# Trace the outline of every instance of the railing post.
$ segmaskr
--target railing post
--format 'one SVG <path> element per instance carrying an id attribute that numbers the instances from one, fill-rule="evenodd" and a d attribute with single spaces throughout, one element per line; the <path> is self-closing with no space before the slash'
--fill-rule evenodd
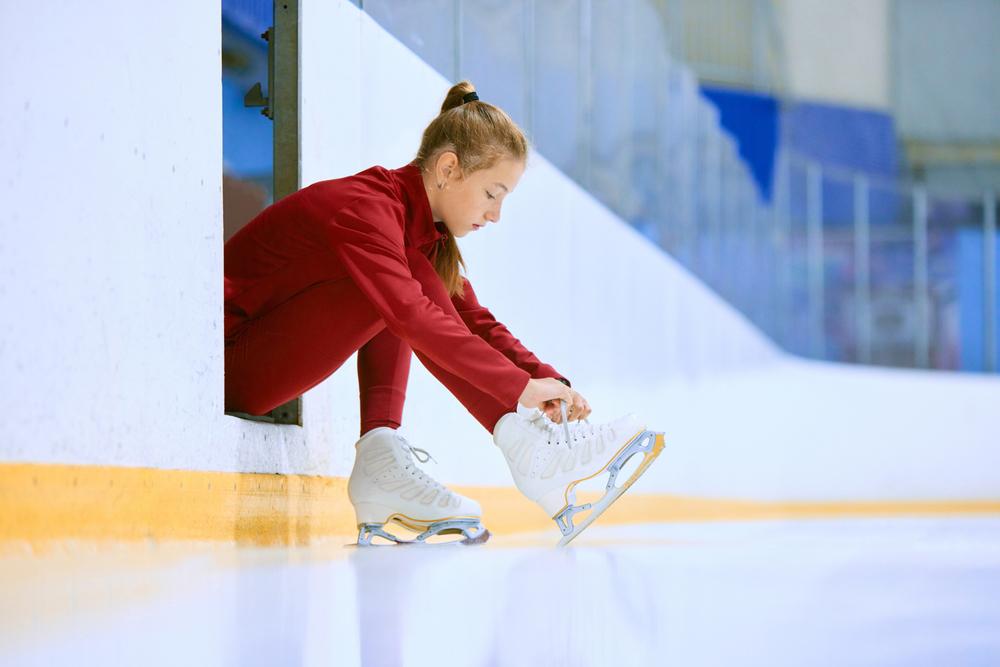
<path id="1" fill-rule="evenodd" d="M 929 317 L 927 224 L 927 193 L 923 187 L 916 187 L 913 192 L 914 263 L 914 300 L 916 328 L 914 346 L 914 361 L 917 368 L 925 368 L 929 366 Z"/>
<path id="2" fill-rule="evenodd" d="M 731 267 L 727 256 L 729 239 L 729 227 L 731 216 L 732 198 L 730 194 L 731 186 L 724 155 L 724 142 L 720 136 L 717 145 L 719 149 L 719 167 L 718 216 L 715 251 L 713 263 L 715 267 L 715 288 L 725 299 L 730 300 L 728 279 L 731 274 Z"/>
<path id="3" fill-rule="evenodd" d="M 300 72 L 299 53 L 300 16 L 298 0 L 290 0 L 286 2 L 273 2 L 274 28 L 273 32 L 274 46 L 273 52 L 274 88 L 268 91 L 269 102 L 273 115 L 273 198 L 275 202 L 299 190 L 301 186 L 300 161 L 301 155 L 299 99 L 299 76 Z M 302 397 L 298 396 L 269 412 L 275 423 L 303 425 Z"/>
<path id="4" fill-rule="evenodd" d="M 779 267 L 776 273 L 776 315 L 778 339 L 784 348 L 790 349 L 792 344 L 790 311 L 791 273 L 791 165 L 789 156 L 782 150 L 778 156 L 777 188 L 775 197 L 776 219 L 776 257 Z"/>
<path id="5" fill-rule="evenodd" d="M 998 368 L 997 349 L 997 312 L 996 308 L 997 292 L 997 269 L 996 242 L 997 238 L 996 221 L 996 213 L 997 201 L 996 192 L 990 191 L 985 194 L 983 203 L 984 209 L 983 223 L 984 227 L 984 246 L 983 250 L 984 270 L 984 297 L 985 371 L 990 372 L 996 372 Z"/>
<path id="6" fill-rule="evenodd" d="M 812 354 L 817 358 L 825 357 L 824 286 L 824 263 L 823 230 L 822 171 L 818 164 L 810 163 L 807 169 L 807 234 L 808 256 L 808 284 L 810 323 L 810 346 Z"/>
<path id="7" fill-rule="evenodd" d="M 761 292 L 760 269 L 757 259 L 758 247 L 758 241 L 757 218 L 755 209 L 753 192 L 754 188 L 752 177 L 747 176 L 744 185 L 743 208 L 742 212 L 744 220 L 743 228 L 744 248 L 743 253 L 746 258 L 743 264 L 752 280 L 737 282 L 742 288 L 743 298 L 752 321 L 761 327 L 760 297 Z"/>
<path id="8" fill-rule="evenodd" d="M 723 223 L 725 212 L 725 176 L 722 156 L 723 150 L 723 143 L 717 128 L 712 128 L 711 135 L 713 139 L 712 144 L 713 191 L 711 224 L 710 231 L 710 248 L 712 269 L 710 274 L 712 287 L 721 293 L 721 265 L 720 261 L 722 244 Z"/>
<path id="9" fill-rule="evenodd" d="M 782 259 L 777 252 L 778 234 L 777 197 L 777 190 L 772 183 L 772 197 L 770 202 L 765 201 L 760 204 L 764 227 L 763 231 L 765 252 L 764 261 L 767 274 L 767 289 L 768 293 L 766 313 L 768 334 L 775 342 L 779 342 L 779 330 L 777 298 L 778 292 L 778 268 Z"/>
<path id="10" fill-rule="evenodd" d="M 867 177 L 859 174 L 854 177 L 854 199 L 855 293 L 856 311 L 855 315 L 858 350 L 858 361 L 865 364 L 871 363 L 871 313 L 870 254 L 869 188 Z"/>

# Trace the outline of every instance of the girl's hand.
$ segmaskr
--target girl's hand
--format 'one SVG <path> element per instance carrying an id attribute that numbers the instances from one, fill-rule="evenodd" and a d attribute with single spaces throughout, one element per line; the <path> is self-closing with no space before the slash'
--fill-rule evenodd
<path id="1" fill-rule="evenodd" d="M 527 407 L 544 410 L 547 403 L 553 403 L 558 411 L 559 400 L 564 398 L 568 403 L 572 401 L 571 389 L 561 382 L 552 378 L 544 378 L 540 379 L 530 379 L 518 400 L 519 403 Z"/>
<path id="2" fill-rule="evenodd" d="M 591 413 L 591 409 L 586 399 L 572 388 L 568 388 L 571 395 L 571 399 L 568 403 L 567 408 L 567 417 L 569 421 L 576 421 L 588 417 Z M 560 403 L 558 400 L 550 400 L 545 402 L 544 406 L 542 409 L 551 421 L 558 423 L 562 423 L 562 417 Z"/>

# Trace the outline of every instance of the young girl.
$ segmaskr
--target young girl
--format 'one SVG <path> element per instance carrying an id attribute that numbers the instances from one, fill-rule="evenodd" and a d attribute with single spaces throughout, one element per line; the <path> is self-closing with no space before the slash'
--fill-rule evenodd
<path id="1" fill-rule="evenodd" d="M 504 200 L 513 193 L 525 168 L 528 146 L 523 133 L 504 111 L 479 100 L 471 84 L 465 80 L 450 89 L 439 114 L 426 129 L 414 161 L 396 170 L 375 166 L 352 176 L 317 182 L 272 204 L 225 243 L 225 409 L 261 415 L 305 392 L 329 376 L 357 351 L 362 425 L 348 491 L 357 515 L 359 543 L 368 544 L 374 535 L 400 542 L 385 526 L 391 520 L 420 533 L 419 542 L 435 534 L 461 534 L 468 543 L 488 539 L 478 503 L 444 487 L 414 465 L 412 455 L 428 455 L 399 436 L 411 351 L 492 435 L 506 457 L 517 487 L 555 518 L 567 541 L 586 526 L 573 527 L 575 484 L 608 468 L 613 475 L 629 456 L 644 452 L 643 471 L 663 444 L 631 415 L 599 427 L 583 421 L 592 409 L 564 376 L 529 352 L 478 300 L 469 281 L 459 271 L 465 266 L 455 239 L 499 221 Z M 587 522 L 604 510 L 596 507 Z"/>

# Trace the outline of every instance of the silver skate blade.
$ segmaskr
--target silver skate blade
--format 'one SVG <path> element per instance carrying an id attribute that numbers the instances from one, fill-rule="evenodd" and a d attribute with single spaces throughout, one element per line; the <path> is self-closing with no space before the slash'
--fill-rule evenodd
<path id="1" fill-rule="evenodd" d="M 481 522 L 472 520 L 447 520 L 432 524 L 412 542 L 426 544 L 448 544 L 471 545 L 486 543 L 491 535 Z M 444 542 L 426 542 L 430 538 L 439 535 L 452 535 L 459 534 L 463 535 L 463 539 Z"/>
<path id="2" fill-rule="evenodd" d="M 472 545 L 483 544 L 491 537 L 491 533 L 485 528 L 479 520 L 471 519 L 449 519 L 428 524 L 414 539 L 406 539 L 385 530 L 386 524 L 370 523 L 360 525 L 356 544 L 348 546 L 373 547 L 423 545 L 441 546 L 448 545 Z M 461 533 L 462 539 L 442 541 L 428 541 L 439 535 L 456 535 Z M 394 521 L 408 530 L 414 530 L 414 527 L 400 521 Z M 386 540 L 389 544 L 373 542 L 376 537 Z"/>
<path id="3" fill-rule="evenodd" d="M 376 537 L 380 537 L 390 542 L 390 545 L 394 546 L 405 542 L 383 529 L 383 524 L 377 524 L 367 523 L 359 526 L 359 532 L 356 544 L 355 546 L 384 546 L 386 545 L 373 544 L 372 540 Z"/>
<path id="4" fill-rule="evenodd" d="M 572 515 L 583 510 L 585 506 L 570 505 L 555 519 L 564 533 L 557 546 L 565 546 L 570 542 L 607 510 L 648 468 L 664 449 L 664 432 L 644 431 L 635 437 L 632 442 L 606 470 L 610 475 L 606 493 L 597 501 L 591 504 L 593 510 L 577 525 L 573 525 Z M 618 473 L 631 457 L 638 454 L 643 454 L 643 460 L 629 478 L 620 486 L 615 487 L 614 483 Z M 652 438 L 652 443 L 646 447 L 643 442 L 648 438 Z M 566 516 L 565 526 L 558 520 Z"/>

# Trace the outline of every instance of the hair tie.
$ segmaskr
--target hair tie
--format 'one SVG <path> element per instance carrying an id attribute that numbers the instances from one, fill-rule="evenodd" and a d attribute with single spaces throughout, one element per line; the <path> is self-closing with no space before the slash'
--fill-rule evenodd
<path id="1" fill-rule="evenodd" d="M 469 93 L 468 93 L 463 96 L 463 104 L 473 101 L 479 100 L 478 94 L 474 91 Z"/>

